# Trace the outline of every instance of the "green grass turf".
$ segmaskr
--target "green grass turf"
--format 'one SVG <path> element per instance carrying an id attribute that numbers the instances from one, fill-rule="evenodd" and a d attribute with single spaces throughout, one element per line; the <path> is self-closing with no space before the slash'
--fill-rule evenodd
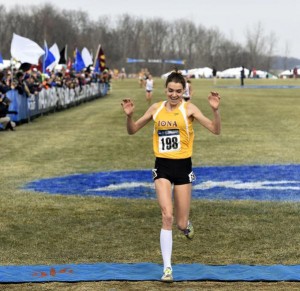
<path id="1" fill-rule="evenodd" d="M 29 123 L 17 127 L 16 132 L 0 132 L 1 183 L 0 198 L 0 251 L 1 265 L 20 265 L 113 262 L 148 262 L 161 263 L 159 244 L 159 234 L 161 222 L 160 211 L 156 201 L 51 195 L 19 190 L 24 184 L 35 179 L 79 173 L 125 169 L 151 169 L 154 162 L 152 150 L 152 123 L 147 126 L 135 135 L 127 135 L 124 116 L 120 104 L 123 97 L 132 97 L 136 103 L 136 119 L 147 109 L 144 90 L 139 88 L 138 80 L 113 81 L 110 95 L 68 110 L 43 116 Z M 300 89 L 272 89 L 214 88 L 212 80 L 192 80 L 194 93 L 193 101 L 210 118 L 211 112 L 206 99 L 210 90 L 219 90 L 221 97 L 222 134 L 216 137 L 195 123 L 195 139 L 193 161 L 194 166 L 211 165 L 280 164 L 300 164 L 300 137 L 299 133 Z M 196 230 L 195 240 L 187 242 L 174 227 L 174 240 L 173 263 L 238 264 L 300 264 L 300 226 L 299 221 L 300 203 L 290 203 L 241 201 L 215 201 L 193 200 L 190 214 Z M 265 283 L 183 282 L 166 286 L 159 282 L 87 282 L 72 284 L 64 283 L 0 285 L 0 290 L 92 290 L 264 290 L 299 290 L 300 283 Z M 300 80 L 246 80 L 246 84 L 271 85 L 299 85 Z M 164 99 L 164 82 L 160 79 L 155 79 L 154 102 Z M 239 85 L 239 80 L 218 80 L 217 86 Z"/>

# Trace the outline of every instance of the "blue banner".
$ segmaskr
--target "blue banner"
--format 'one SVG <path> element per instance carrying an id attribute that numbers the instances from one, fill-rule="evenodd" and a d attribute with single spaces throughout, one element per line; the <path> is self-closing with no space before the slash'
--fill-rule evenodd
<path id="1" fill-rule="evenodd" d="M 25 121 L 29 121 L 31 117 L 38 116 L 56 108 L 60 109 L 66 107 L 75 103 L 79 100 L 87 100 L 91 97 L 99 97 L 107 95 L 108 88 L 108 84 L 104 83 L 93 83 L 89 85 L 84 85 L 80 91 L 80 87 L 75 88 L 75 91 L 67 88 L 61 88 L 53 87 L 49 89 L 44 89 L 36 95 L 32 94 L 28 97 L 26 94 L 20 95 L 17 90 L 11 90 L 5 93 L 11 101 L 9 108 L 10 111 L 16 111 L 18 114 L 8 114 L 12 121 L 17 122 Z M 76 96 L 74 95 L 76 90 Z"/>
<path id="2" fill-rule="evenodd" d="M 136 63 L 145 62 L 147 61 L 143 59 L 139 59 L 127 58 L 127 63 Z"/>
<path id="3" fill-rule="evenodd" d="M 175 64 L 184 65 L 185 63 L 185 61 L 180 59 L 171 59 L 167 60 L 161 59 L 139 59 L 127 58 L 127 63 L 140 63 L 144 62 L 151 63 L 166 63 Z"/>
<path id="4" fill-rule="evenodd" d="M 178 60 L 175 59 L 171 60 L 173 59 L 169 60 L 164 60 L 164 63 L 178 64 L 183 65 L 185 64 L 185 61 L 184 60 L 176 59 Z"/>

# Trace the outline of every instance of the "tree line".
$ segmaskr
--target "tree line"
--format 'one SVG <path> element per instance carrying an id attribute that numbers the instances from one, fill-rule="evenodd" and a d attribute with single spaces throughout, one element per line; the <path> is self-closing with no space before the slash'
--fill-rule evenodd
<path id="1" fill-rule="evenodd" d="M 45 39 L 50 47 L 54 42 L 61 48 L 68 45 L 68 57 L 73 57 L 73 52 L 76 48 L 81 49 L 86 46 L 94 56 L 97 48 L 100 43 L 105 53 L 107 65 L 111 68 L 125 68 L 128 73 L 132 72 L 136 73 L 139 69 L 147 67 L 153 75 L 158 75 L 170 69 L 170 64 L 137 63 L 131 64 L 126 63 L 127 58 L 146 59 L 181 59 L 185 60 L 184 68 L 211 67 L 215 66 L 218 70 L 242 66 L 269 71 L 272 66 L 272 62 L 276 41 L 274 33 L 266 34 L 262 26 L 258 23 L 254 29 L 246 32 L 246 45 L 242 45 L 226 38 L 218 28 L 207 28 L 203 25 L 197 25 L 192 21 L 184 19 L 178 19 L 178 21 L 166 21 L 161 18 L 146 19 L 125 14 L 114 18 L 107 16 L 100 16 L 96 21 L 91 19 L 87 12 L 77 10 L 59 9 L 49 4 L 39 6 L 16 6 L 8 11 L 4 5 L 0 5 L 0 52 L 5 60 L 10 58 L 10 49 L 13 32 L 43 45 Z"/>

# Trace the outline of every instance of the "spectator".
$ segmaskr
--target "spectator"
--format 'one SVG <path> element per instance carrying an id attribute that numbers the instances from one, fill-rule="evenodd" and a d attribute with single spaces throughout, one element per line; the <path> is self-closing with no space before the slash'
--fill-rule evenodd
<path id="1" fill-rule="evenodd" d="M 10 118 L 10 117 L 6 115 L 9 113 L 16 113 L 14 112 L 9 112 L 9 105 L 11 102 L 9 98 L 8 98 L 3 94 L 1 94 L 0 97 L 0 123 L 6 131 L 7 130 L 14 130 L 14 128 L 16 125 Z"/>
<path id="2" fill-rule="evenodd" d="M 20 95 L 23 95 L 25 93 L 28 98 L 30 96 L 30 92 L 26 83 L 25 81 L 24 83 L 24 73 L 21 71 L 20 71 L 16 73 L 16 78 L 12 80 L 11 88 L 17 90 Z"/>
<path id="3" fill-rule="evenodd" d="M 3 71 L 1 72 L 0 73 L 0 92 L 4 93 L 4 94 L 11 89 L 10 86 L 10 77 L 8 77 L 8 73 L 7 73 Z"/>
<path id="4" fill-rule="evenodd" d="M 44 74 L 44 78 L 42 82 L 42 88 L 47 89 L 48 89 L 52 87 L 52 79 L 48 74 Z"/>
<path id="5" fill-rule="evenodd" d="M 245 72 L 244 66 L 242 66 L 242 68 L 240 72 L 240 74 L 241 86 L 244 86 Z"/>
<path id="6" fill-rule="evenodd" d="M 42 84 L 41 86 L 40 82 L 36 81 L 34 77 L 32 76 L 34 75 L 30 75 L 24 80 L 27 86 L 30 93 L 31 94 L 37 95 L 41 90 L 42 88 Z"/>
<path id="7" fill-rule="evenodd" d="M 297 79 L 298 77 L 298 70 L 296 66 L 293 70 L 293 75 L 294 79 Z"/>
<path id="8" fill-rule="evenodd" d="M 214 85 L 216 85 L 217 79 L 217 70 L 215 66 L 213 66 L 212 73 Z"/>

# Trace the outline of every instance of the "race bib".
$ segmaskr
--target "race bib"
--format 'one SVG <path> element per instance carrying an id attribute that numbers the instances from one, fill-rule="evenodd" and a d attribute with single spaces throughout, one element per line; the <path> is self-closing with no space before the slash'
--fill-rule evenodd
<path id="1" fill-rule="evenodd" d="M 178 151 L 181 149 L 180 138 L 179 130 L 177 129 L 173 129 L 175 130 L 160 130 L 158 131 L 159 143 L 159 152 L 161 153 Z"/>

